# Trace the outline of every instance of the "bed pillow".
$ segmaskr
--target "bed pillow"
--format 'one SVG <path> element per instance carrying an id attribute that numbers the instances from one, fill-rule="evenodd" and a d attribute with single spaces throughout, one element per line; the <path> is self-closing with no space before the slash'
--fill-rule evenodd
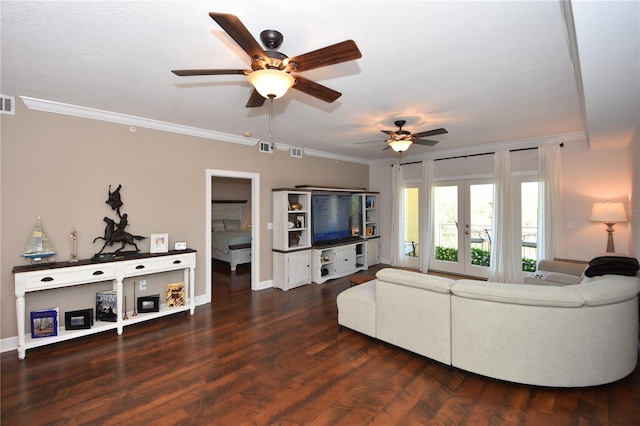
<path id="1" fill-rule="evenodd" d="M 224 226 L 225 230 L 230 231 L 236 231 L 241 229 L 241 221 L 239 220 L 234 220 L 224 219 Z"/>
<path id="2" fill-rule="evenodd" d="M 223 221 L 224 220 L 215 220 L 213 221 L 212 222 L 212 231 L 215 232 L 220 232 L 225 231 L 225 225 Z"/>

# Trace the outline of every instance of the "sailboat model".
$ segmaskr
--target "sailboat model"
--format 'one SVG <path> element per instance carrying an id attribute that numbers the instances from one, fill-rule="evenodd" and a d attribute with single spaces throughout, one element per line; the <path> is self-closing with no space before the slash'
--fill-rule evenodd
<path id="1" fill-rule="evenodd" d="M 42 228 L 40 216 L 38 217 L 31 231 L 29 238 L 28 237 L 26 248 L 23 254 L 23 257 L 30 259 L 31 262 L 44 260 L 56 254 L 55 247 Z"/>

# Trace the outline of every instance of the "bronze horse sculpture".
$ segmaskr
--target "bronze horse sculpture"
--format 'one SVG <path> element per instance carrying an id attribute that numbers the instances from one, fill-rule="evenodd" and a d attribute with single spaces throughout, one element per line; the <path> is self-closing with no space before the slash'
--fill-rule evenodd
<path id="1" fill-rule="evenodd" d="M 114 251 L 117 253 L 124 249 L 127 244 L 133 245 L 138 252 L 139 250 L 135 242 L 137 240 L 143 240 L 147 238 L 143 236 L 133 235 L 125 231 L 124 228 L 126 225 L 126 213 L 122 217 L 123 226 L 118 225 L 117 228 L 114 220 L 105 216 L 103 220 L 107 223 L 105 231 L 104 237 L 99 236 L 94 239 L 93 242 L 94 243 L 101 238 L 105 242 L 98 254 L 102 253 L 107 246 L 111 246 L 115 243 L 120 242 L 122 247 Z"/>

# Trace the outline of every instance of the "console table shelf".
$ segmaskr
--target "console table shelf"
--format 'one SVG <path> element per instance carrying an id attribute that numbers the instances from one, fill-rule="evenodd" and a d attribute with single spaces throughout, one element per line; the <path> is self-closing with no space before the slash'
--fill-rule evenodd
<path id="1" fill-rule="evenodd" d="M 190 311 L 192 316 L 195 311 L 195 282 L 196 250 L 187 249 L 162 253 L 142 253 L 133 258 L 117 258 L 113 261 L 101 262 L 82 260 L 76 263 L 62 262 L 38 265 L 18 266 L 13 268 L 15 287 L 18 340 L 18 359 L 25 359 L 27 349 L 33 348 L 114 329 L 121 335 L 125 326 L 180 312 Z M 25 298 L 29 292 L 43 291 L 99 282 L 110 282 L 117 295 L 117 321 L 113 322 L 96 321 L 90 329 L 66 330 L 63 325 L 59 325 L 57 336 L 33 338 L 26 331 L 27 322 Z M 185 305 L 177 307 L 160 306 L 159 312 L 140 313 L 133 318 L 132 312 L 127 312 L 128 319 L 123 319 L 123 282 L 125 278 L 166 272 L 183 270 L 185 287 Z M 60 312 L 62 319 L 64 314 Z"/>

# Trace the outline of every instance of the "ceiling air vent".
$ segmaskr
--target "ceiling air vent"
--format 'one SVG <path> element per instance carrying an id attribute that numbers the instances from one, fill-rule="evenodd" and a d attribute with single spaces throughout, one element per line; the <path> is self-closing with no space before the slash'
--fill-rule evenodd
<path id="1" fill-rule="evenodd" d="M 290 153 L 291 151 L 291 157 L 302 158 L 302 148 L 291 147 Z"/>
<path id="2" fill-rule="evenodd" d="M 273 146 L 271 143 L 267 142 L 260 141 L 259 146 L 259 148 L 260 152 L 269 153 L 273 153 Z"/>
<path id="3" fill-rule="evenodd" d="M 12 96 L 0 95 L 0 113 L 6 114 L 10 114 L 14 115 L 15 113 L 15 98 Z"/>

